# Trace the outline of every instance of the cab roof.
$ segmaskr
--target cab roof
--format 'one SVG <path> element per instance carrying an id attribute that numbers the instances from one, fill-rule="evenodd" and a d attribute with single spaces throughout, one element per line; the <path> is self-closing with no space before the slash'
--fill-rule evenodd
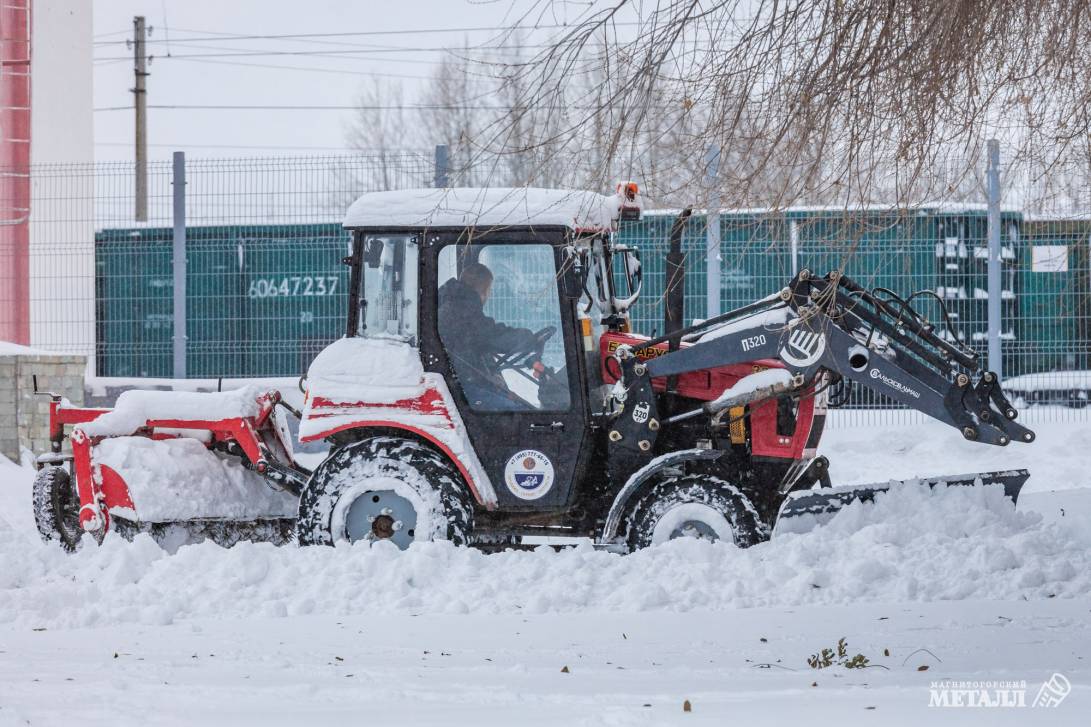
<path id="1" fill-rule="evenodd" d="M 366 193 L 349 207 L 343 224 L 345 228 L 386 228 L 397 227 L 456 228 L 531 227 L 559 226 L 579 230 L 611 230 L 619 214 L 619 198 L 586 191 L 526 188 L 430 188 Z"/>

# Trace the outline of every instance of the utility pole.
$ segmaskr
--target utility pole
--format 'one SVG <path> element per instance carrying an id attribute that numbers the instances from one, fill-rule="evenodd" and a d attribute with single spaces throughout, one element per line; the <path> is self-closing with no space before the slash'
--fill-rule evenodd
<path id="1" fill-rule="evenodd" d="M 147 184 L 147 123 L 146 90 L 145 79 L 149 75 L 146 70 L 145 39 L 146 33 L 144 16 L 135 16 L 134 21 L 134 70 L 135 80 L 133 89 L 135 114 L 135 221 L 146 221 L 148 217 L 147 206 L 148 189 Z"/>

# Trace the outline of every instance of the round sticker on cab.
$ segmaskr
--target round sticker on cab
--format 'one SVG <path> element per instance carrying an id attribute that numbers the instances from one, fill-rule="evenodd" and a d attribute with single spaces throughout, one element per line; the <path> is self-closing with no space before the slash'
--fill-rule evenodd
<path id="1" fill-rule="evenodd" d="M 552 486 L 555 478 L 554 468 L 550 460 L 542 453 L 536 450 L 528 449 L 516 453 L 510 457 L 505 467 L 504 476 L 505 482 L 509 490 L 517 497 L 524 500 L 536 500 L 548 493 Z"/>

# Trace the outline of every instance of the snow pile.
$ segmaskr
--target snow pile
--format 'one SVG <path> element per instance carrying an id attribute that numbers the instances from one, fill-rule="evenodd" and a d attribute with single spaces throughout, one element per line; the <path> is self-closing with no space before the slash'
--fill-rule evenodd
<path id="1" fill-rule="evenodd" d="M 419 397 L 424 393 L 423 370 L 419 350 L 402 341 L 393 339 L 352 337 L 339 339 L 322 350 L 310 365 L 307 375 L 308 405 L 313 405 L 316 396 L 334 403 L 355 404 L 363 401 L 374 404 L 386 404 Z"/>
<path id="2" fill-rule="evenodd" d="M 714 401 L 710 402 L 709 406 L 716 406 L 737 398 L 752 394 L 762 389 L 785 389 L 791 384 L 792 376 L 787 370 L 778 368 L 772 368 L 747 375 L 738 380 L 734 385 L 725 389 Z"/>
<path id="3" fill-rule="evenodd" d="M 227 550 L 208 543 L 184 547 L 169 556 L 145 535 L 130 543 L 112 537 L 101 547 L 86 546 L 72 557 L 39 542 L 34 534 L 0 526 L 0 621 L 32 626 L 81 626 L 127 622 L 168 623 L 185 618 L 388 613 L 482 613 L 489 614 L 725 610 L 745 607 L 964 599 L 1036 599 L 1091 595 L 1091 536 L 1065 524 L 1046 523 L 1035 513 L 1017 512 L 996 488 L 906 488 L 879 497 L 874 504 L 851 504 L 824 527 L 808 533 L 783 536 L 747 550 L 699 541 L 676 541 L 625 557 L 582 547 L 557 553 L 546 549 L 490 555 L 441 543 L 417 545 L 403 553 L 389 544 L 301 548 L 244 543 Z"/>
<path id="4" fill-rule="evenodd" d="M 441 227 L 562 226 L 583 229 L 610 229 L 619 212 L 619 198 L 590 192 L 525 187 L 521 188 L 469 188 L 423 189 L 368 193 L 356 200 L 347 211 L 344 223 L 345 228 L 370 227 Z"/>
<path id="5" fill-rule="evenodd" d="M 27 346 L 4 340 L 0 340 L 0 356 L 48 356 L 65 355 L 64 353 L 44 350 Z"/>
<path id="6" fill-rule="evenodd" d="M 696 336 L 698 342 L 705 342 L 744 331 L 753 330 L 757 332 L 766 331 L 778 332 L 783 330 L 791 316 L 791 310 L 786 306 L 782 306 L 765 310 L 728 322 Z M 764 301 L 771 301 L 779 297 L 779 293 L 762 299 Z"/>
<path id="7" fill-rule="evenodd" d="M 1002 381 L 1003 388 L 1007 391 L 1020 393 L 1079 389 L 1084 391 L 1091 390 L 1091 371 L 1083 370 L 1058 370 L 1022 375 L 1009 378 Z"/>
<path id="8" fill-rule="evenodd" d="M 149 522 L 162 522 L 198 518 L 249 519 L 295 517 L 298 498 L 268 486 L 262 477 L 244 468 L 237 459 L 221 457 L 209 451 L 198 440 L 187 438 L 156 441 L 142 437 L 115 437 L 105 439 L 93 449 L 94 463 L 114 469 L 127 484 L 136 513 L 126 512 L 127 508 L 113 508 L 111 512 L 122 517 Z"/>
<path id="9" fill-rule="evenodd" d="M 206 393 L 233 390 L 250 386 L 255 386 L 262 391 L 279 391 L 286 402 L 296 408 L 303 407 L 303 395 L 298 388 L 298 376 L 288 377 L 218 378 L 200 379 L 202 378 L 180 379 L 145 377 L 114 377 L 96 376 L 85 378 L 85 390 L 89 396 L 96 398 L 115 398 L 128 389 L 185 391 Z"/>
<path id="10" fill-rule="evenodd" d="M 257 386 L 247 386 L 231 391 L 203 393 L 199 392 L 130 390 L 121 393 L 114 408 L 91 422 L 79 426 L 89 436 L 114 436 L 131 434 L 151 420 L 217 420 L 256 416 L 260 410 L 256 400 L 265 390 Z"/>
<path id="11" fill-rule="evenodd" d="M 1063 420 L 1068 414 L 1044 411 L 1045 416 L 1055 416 L 1058 421 L 1036 421 L 1032 411 L 1021 414 L 1019 421 L 1035 431 L 1037 438 L 1032 445 L 1015 444 L 1005 447 L 988 446 L 964 439 L 955 428 L 932 419 L 913 425 L 892 425 L 888 423 L 910 413 L 890 411 L 833 410 L 829 412 L 818 451 L 829 458 L 831 480 L 838 485 L 886 482 L 892 478 L 905 479 L 960 473 L 1028 469 L 1031 475 L 1022 494 L 1060 488 L 1091 487 L 1091 474 L 1081 456 L 1091 438 L 1091 423 Z"/>

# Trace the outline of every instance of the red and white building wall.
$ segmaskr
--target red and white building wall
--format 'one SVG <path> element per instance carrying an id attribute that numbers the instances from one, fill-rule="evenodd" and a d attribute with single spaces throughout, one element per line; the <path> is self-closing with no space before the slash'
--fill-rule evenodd
<path id="1" fill-rule="evenodd" d="M 29 344 L 29 253 L 31 94 L 31 0 L 0 0 L 0 339 Z"/>

